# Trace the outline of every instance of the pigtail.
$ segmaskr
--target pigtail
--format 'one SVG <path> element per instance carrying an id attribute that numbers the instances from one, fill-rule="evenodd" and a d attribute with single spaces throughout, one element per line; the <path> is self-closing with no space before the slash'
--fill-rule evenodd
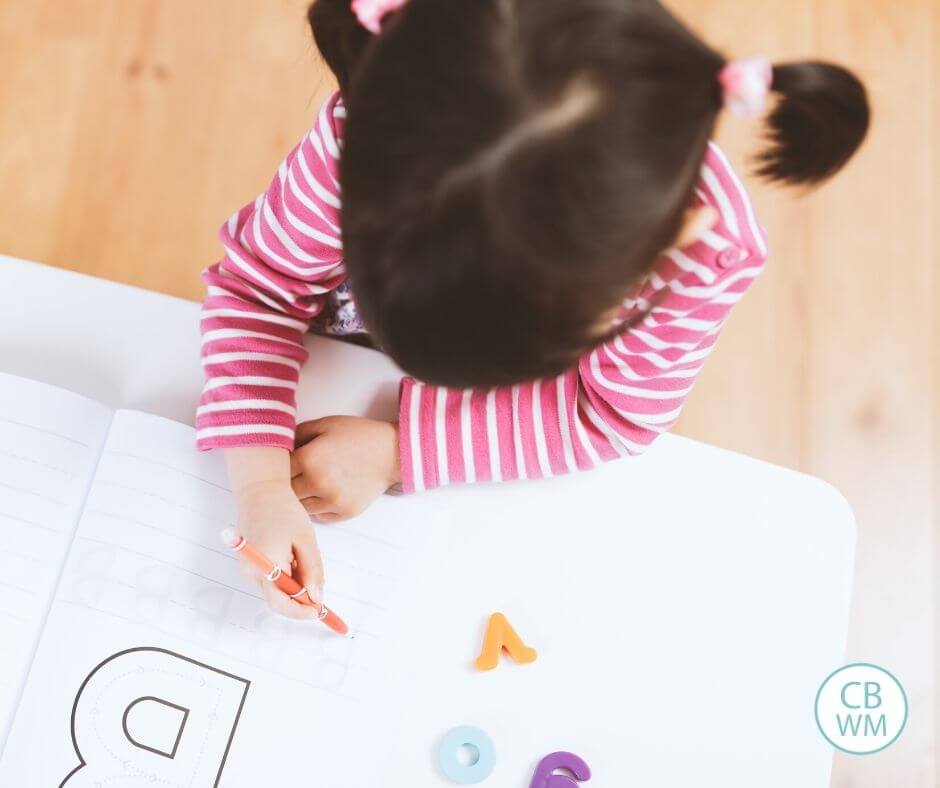
<path id="1" fill-rule="evenodd" d="M 854 155 L 866 137 L 870 120 L 870 109 L 865 87 L 853 73 L 835 64 L 813 61 L 783 64 L 774 67 L 771 89 L 781 97 L 766 121 L 769 147 L 757 156 L 757 174 L 769 180 L 782 183 L 815 185 L 836 174 Z"/>
<path id="2" fill-rule="evenodd" d="M 346 92 L 363 54 L 373 37 L 369 31 L 363 27 L 351 7 L 350 0 L 315 0 L 309 7 L 307 17 L 317 46 L 321 54 L 338 81 L 341 91 Z"/>

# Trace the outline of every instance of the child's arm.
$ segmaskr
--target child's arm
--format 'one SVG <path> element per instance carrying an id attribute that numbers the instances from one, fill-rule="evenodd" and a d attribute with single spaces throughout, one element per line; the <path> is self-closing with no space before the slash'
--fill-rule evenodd
<path id="1" fill-rule="evenodd" d="M 251 445 L 278 446 L 288 450 L 294 448 L 295 394 L 300 369 L 307 356 L 301 338 L 323 306 L 323 296 L 345 279 L 339 223 L 338 149 L 334 129 L 334 113 L 342 110 L 335 97 L 322 107 L 317 125 L 288 156 L 266 192 L 233 216 L 219 231 L 225 253 L 221 261 L 202 275 L 208 287 L 201 316 L 202 358 L 206 381 L 197 412 L 197 439 L 200 450 Z"/>
<path id="2" fill-rule="evenodd" d="M 297 562 L 292 571 L 299 573 L 313 594 L 322 594 L 322 568 L 309 518 L 291 489 L 290 451 L 294 445 L 295 419 L 295 390 L 306 355 L 302 340 L 311 320 L 322 308 L 324 294 L 344 280 L 339 226 L 338 131 L 345 113 L 337 95 L 321 108 L 316 125 L 284 161 L 266 192 L 233 216 L 220 231 L 225 256 L 203 274 L 209 290 L 201 313 L 202 360 L 207 380 L 197 409 L 197 439 L 200 450 L 223 448 L 239 510 L 239 529 L 289 571 L 294 558 Z M 283 597 L 269 582 L 260 583 L 271 606 L 283 613 L 300 617 L 309 611 Z"/>
<path id="3" fill-rule="evenodd" d="M 313 599 L 322 600 L 324 579 L 322 562 L 309 516 L 290 487 L 290 453 L 283 448 L 262 446 L 224 449 L 230 481 L 239 512 L 239 531 L 275 562 L 307 588 Z M 269 607 L 286 616 L 299 619 L 313 619 L 316 615 L 315 607 L 296 604 L 272 583 L 263 579 L 246 563 L 243 568 L 257 583 Z"/>
<path id="4" fill-rule="evenodd" d="M 700 201 L 715 207 L 721 220 L 696 243 L 664 254 L 627 311 L 649 311 L 644 320 L 582 358 L 578 367 L 554 379 L 485 391 L 443 389 L 405 380 L 402 388 L 399 423 L 401 475 L 405 491 L 417 491 L 455 482 L 536 478 L 587 469 L 620 456 L 639 454 L 673 425 L 730 312 L 766 263 L 766 241 L 743 189 L 718 147 L 710 146 L 697 191 Z"/>

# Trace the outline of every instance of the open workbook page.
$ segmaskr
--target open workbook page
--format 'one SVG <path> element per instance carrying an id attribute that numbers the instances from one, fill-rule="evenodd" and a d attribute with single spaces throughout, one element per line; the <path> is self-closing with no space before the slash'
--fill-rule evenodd
<path id="1" fill-rule="evenodd" d="M 106 407 L 66 391 L 13 376 L 0 374 L 0 632 L 0 747 L 1 753 L 64 558 L 68 549 L 112 414 Z"/>
<path id="2" fill-rule="evenodd" d="M 220 543 L 220 531 L 235 524 L 236 514 L 219 457 L 195 452 L 192 429 L 153 416 L 120 410 L 114 417 L 0 768 L 1 785 L 129 785 L 137 782 L 184 786 L 287 784 L 315 765 L 319 784 L 341 786 L 352 765 L 359 779 L 382 775 L 389 759 L 373 764 L 360 756 L 363 742 L 379 750 L 392 746 L 387 735 L 397 674 L 403 654 L 397 639 L 399 611 L 413 609 L 406 582 L 420 556 L 416 528 L 390 511 L 400 504 L 394 499 L 380 501 L 369 514 L 341 527 L 317 527 L 327 572 L 327 600 L 351 626 L 351 637 L 339 637 L 317 622 L 292 622 L 269 613 L 257 588 L 241 575 L 236 557 Z"/>

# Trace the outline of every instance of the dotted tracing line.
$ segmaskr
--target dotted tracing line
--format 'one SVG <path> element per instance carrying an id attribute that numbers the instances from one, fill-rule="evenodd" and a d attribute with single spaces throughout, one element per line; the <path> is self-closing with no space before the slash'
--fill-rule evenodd
<path id="1" fill-rule="evenodd" d="M 219 651 L 199 641 L 184 637 L 177 633 L 151 624 L 146 625 L 155 632 L 174 638 L 174 639 L 210 651 L 218 656 L 238 662 L 249 667 L 258 669 L 311 688 L 343 699 L 347 701 L 357 703 L 361 702 L 360 698 L 303 679 L 299 679 L 271 668 L 267 666 L 249 661 L 240 656 Z M 60 599 L 62 603 L 88 610 L 139 626 L 140 620 L 69 599 Z"/>
<path id="2" fill-rule="evenodd" d="M 377 674 L 374 670 L 362 664 L 349 660 L 345 661 L 324 655 L 321 651 L 316 651 L 292 646 L 303 658 L 346 669 L 353 669 L 366 673 Z M 174 606 L 200 617 L 208 617 L 206 612 L 184 602 L 166 596 L 157 598 Z M 239 630 L 251 636 L 258 636 L 258 630 L 230 620 L 226 616 L 225 620 L 218 620 L 220 625 Z M 138 587 L 126 581 L 108 578 L 106 581 L 134 592 L 141 592 Z M 153 622 L 145 621 L 138 621 L 147 626 L 154 626 Z M 282 674 L 272 669 L 268 668 L 282 677 L 291 678 L 286 674 Z M 215 653 L 224 654 L 215 649 Z M 96 606 L 95 610 L 100 610 Z"/>
<path id="3" fill-rule="evenodd" d="M 107 743 L 98 726 L 99 707 L 96 701 L 92 708 L 93 728 L 97 739 L 113 760 L 120 763 L 124 770 L 123 774 L 96 781 L 98 785 L 132 776 L 144 777 L 152 784 L 160 784 L 183 788 L 187 785 L 191 787 L 199 764 L 205 756 L 210 729 L 207 728 L 201 744 L 195 768 L 187 784 L 156 777 L 151 773 L 139 767 L 135 767 L 133 762 L 122 758 Z M 145 669 L 139 666 L 137 668 L 116 676 L 105 686 L 100 694 L 104 695 L 114 685 L 132 676 L 141 675 L 145 673 L 169 676 L 180 679 L 190 683 L 194 683 L 193 677 L 180 672 L 157 668 Z M 217 719 L 223 693 L 215 687 L 215 704 L 211 713 L 212 719 Z M 205 684 L 204 678 L 199 684 L 203 688 Z"/>

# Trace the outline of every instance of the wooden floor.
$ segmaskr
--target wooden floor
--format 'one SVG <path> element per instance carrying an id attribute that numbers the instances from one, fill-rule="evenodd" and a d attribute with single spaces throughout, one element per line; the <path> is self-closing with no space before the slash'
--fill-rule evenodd
<path id="1" fill-rule="evenodd" d="M 688 435 L 819 475 L 840 487 L 857 511 L 860 529 L 857 587 L 848 656 L 889 665 L 909 688 L 913 719 L 899 744 L 872 759 L 838 759 L 833 786 L 922 788 L 933 785 L 934 662 L 932 573 L 940 483 L 940 237 L 940 167 L 938 163 L 940 60 L 932 49 L 940 15 L 936 0 L 673 0 L 674 8 L 732 55 L 766 52 L 777 60 L 822 55 L 852 64 L 867 78 L 876 108 L 874 133 L 862 156 L 841 179 L 805 200 L 755 184 L 754 193 L 774 251 L 771 266 L 739 308 L 688 406 L 679 428 Z M 194 299 L 200 298 L 199 270 L 219 255 L 215 232 L 227 215 L 264 188 L 279 160 L 306 129 L 330 84 L 309 40 L 299 0 L 4 0 L 0 13 L 0 251 Z M 754 128 L 730 121 L 719 136 L 740 165 L 754 145 Z"/>

